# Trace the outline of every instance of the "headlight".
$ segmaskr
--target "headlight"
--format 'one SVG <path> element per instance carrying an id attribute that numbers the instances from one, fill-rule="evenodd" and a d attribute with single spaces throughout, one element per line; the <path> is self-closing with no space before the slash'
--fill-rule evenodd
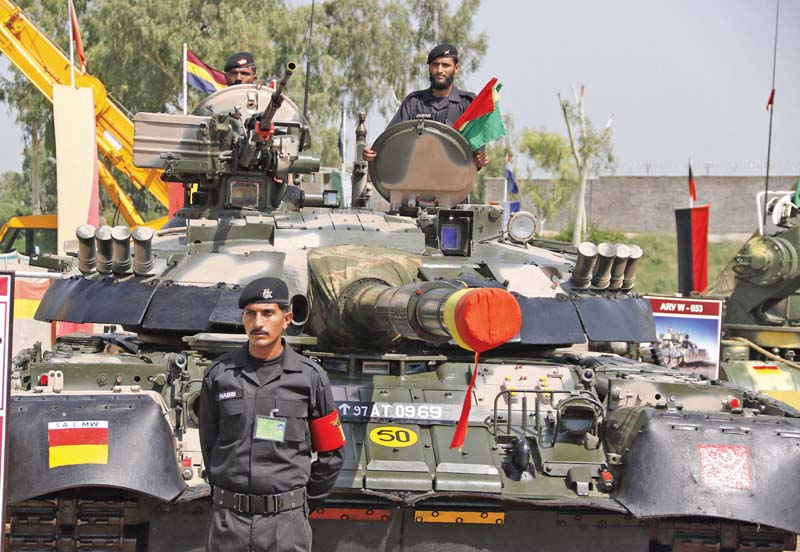
<path id="1" fill-rule="evenodd" d="M 511 215 L 508 222 L 507 230 L 510 238 L 516 242 L 525 243 L 534 237 L 537 227 L 536 219 L 532 213 L 525 211 L 520 211 Z"/>

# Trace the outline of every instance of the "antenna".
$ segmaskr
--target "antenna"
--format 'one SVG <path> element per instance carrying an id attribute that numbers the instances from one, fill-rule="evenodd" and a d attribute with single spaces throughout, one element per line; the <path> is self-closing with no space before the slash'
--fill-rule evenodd
<path id="1" fill-rule="evenodd" d="M 769 191 L 769 180 L 771 149 L 771 144 L 773 121 L 774 108 L 775 86 L 776 62 L 777 57 L 778 27 L 780 0 L 777 0 L 776 9 L 775 37 L 774 44 L 773 63 L 772 86 L 771 91 L 767 105 L 770 115 L 768 139 L 768 146 L 766 168 L 764 211 L 763 210 L 762 227 L 766 228 L 767 210 L 767 199 Z"/>
<path id="2" fill-rule="evenodd" d="M 311 56 L 311 48 L 313 29 L 314 10 L 315 2 L 312 0 L 309 27 L 308 44 L 306 57 L 307 61 L 306 66 L 305 85 L 303 107 L 303 116 L 307 121 L 308 105 L 308 100 L 310 76 Z"/>

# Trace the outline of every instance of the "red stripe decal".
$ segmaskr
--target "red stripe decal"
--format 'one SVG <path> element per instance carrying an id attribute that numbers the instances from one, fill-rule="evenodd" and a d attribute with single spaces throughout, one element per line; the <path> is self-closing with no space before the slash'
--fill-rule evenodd
<path id="1" fill-rule="evenodd" d="M 69 445 L 108 445 L 108 428 L 79 428 L 71 429 L 54 429 L 48 430 L 48 439 L 50 447 Z"/>

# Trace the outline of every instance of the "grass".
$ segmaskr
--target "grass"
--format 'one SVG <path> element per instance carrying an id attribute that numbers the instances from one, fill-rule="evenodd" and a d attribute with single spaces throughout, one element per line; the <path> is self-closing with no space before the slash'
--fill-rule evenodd
<path id="1" fill-rule="evenodd" d="M 675 235 L 647 233 L 635 234 L 627 234 L 620 232 L 591 228 L 586 239 L 595 243 L 602 242 L 636 244 L 643 249 L 644 254 L 638 265 L 635 291 L 639 293 L 650 293 L 669 294 L 678 292 L 678 275 L 677 242 Z M 708 280 L 710 284 L 715 277 L 730 261 L 743 244 L 743 240 L 716 240 L 708 244 Z M 558 234 L 555 239 L 571 241 L 571 229 Z"/>

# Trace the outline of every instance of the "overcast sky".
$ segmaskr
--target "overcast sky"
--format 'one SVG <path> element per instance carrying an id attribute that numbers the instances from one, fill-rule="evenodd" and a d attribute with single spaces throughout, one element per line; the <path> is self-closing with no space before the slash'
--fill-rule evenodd
<path id="1" fill-rule="evenodd" d="M 476 19 L 476 29 L 489 35 L 489 49 L 480 69 L 459 84 L 476 92 L 495 74 L 503 83 L 501 108 L 513 116 L 516 128 L 541 127 L 565 133 L 556 93 L 571 97 L 571 84 L 586 84 L 586 112 L 598 128 L 614 113 L 613 140 L 620 175 L 644 174 L 649 166 L 650 174 L 685 174 L 687 158 L 692 155 L 695 174 L 763 174 L 765 170 L 769 116 L 765 108 L 771 87 L 776 0 L 485 0 Z M 800 174 L 800 0 L 781 0 L 771 174 Z M 6 107 L 0 107 L 0 171 L 21 169 L 21 135 Z M 7 60 L 2 59 L 2 71 L 7 72 Z M 369 130 L 372 140 L 380 132 Z"/>

